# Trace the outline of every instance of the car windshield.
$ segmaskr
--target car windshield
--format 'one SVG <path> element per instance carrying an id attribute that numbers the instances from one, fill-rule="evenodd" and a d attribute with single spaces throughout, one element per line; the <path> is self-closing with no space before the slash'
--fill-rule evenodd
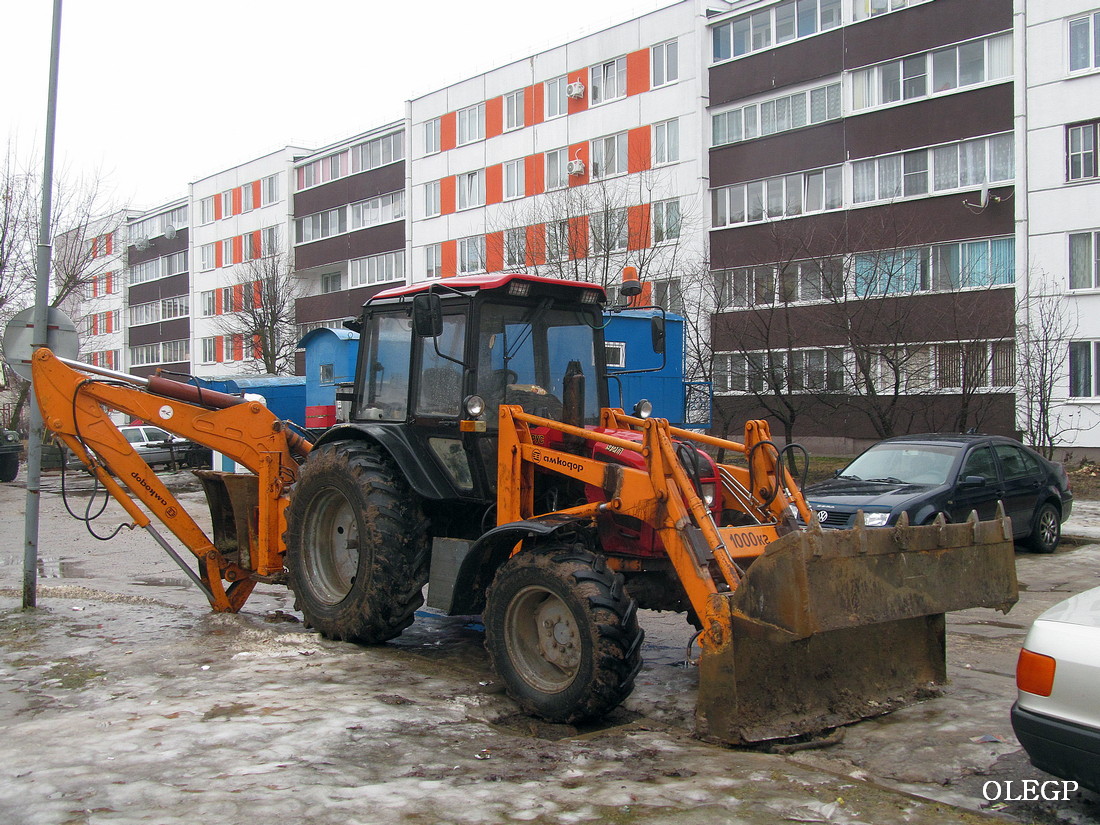
<path id="1" fill-rule="evenodd" d="M 957 447 L 890 443 L 875 445 L 861 455 L 840 473 L 841 477 L 868 481 L 930 485 L 944 484 L 959 451 Z"/>

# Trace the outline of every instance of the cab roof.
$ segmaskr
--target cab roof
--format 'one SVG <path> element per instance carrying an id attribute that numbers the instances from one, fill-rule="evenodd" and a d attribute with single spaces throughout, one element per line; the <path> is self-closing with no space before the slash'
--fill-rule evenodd
<path id="1" fill-rule="evenodd" d="M 501 273 L 495 274 L 453 277 L 394 287 L 380 292 L 368 299 L 367 306 L 373 302 L 404 297 L 430 291 L 433 287 L 438 291 L 476 292 L 503 288 L 515 281 L 522 281 L 559 287 L 570 287 L 586 290 L 595 290 L 600 293 L 599 302 L 603 303 L 606 299 L 606 293 L 603 287 L 595 283 L 546 277 L 521 273 Z"/>

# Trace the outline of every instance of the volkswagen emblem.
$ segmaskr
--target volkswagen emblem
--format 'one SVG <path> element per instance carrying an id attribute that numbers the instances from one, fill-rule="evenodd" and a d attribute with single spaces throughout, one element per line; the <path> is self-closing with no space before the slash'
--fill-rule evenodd
<path id="1" fill-rule="evenodd" d="M 829 516 L 829 511 L 822 510 L 817 512 L 817 516 L 820 523 L 824 523 L 828 520 Z"/>

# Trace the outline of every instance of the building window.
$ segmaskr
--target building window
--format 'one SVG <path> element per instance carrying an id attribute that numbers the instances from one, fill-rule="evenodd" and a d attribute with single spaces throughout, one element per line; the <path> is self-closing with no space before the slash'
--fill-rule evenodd
<path id="1" fill-rule="evenodd" d="M 770 8 L 738 17 L 714 27 L 712 31 L 712 57 L 714 62 L 719 62 L 785 43 L 839 26 L 841 22 L 841 0 L 788 0 Z"/>
<path id="2" fill-rule="evenodd" d="M 356 203 L 351 206 L 351 230 L 384 224 L 403 219 L 405 215 L 405 199 L 403 191 L 397 191 Z"/>
<path id="3" fill-rule="evenodd" d="M 1100 370 L 1096 369 L 1100 361 L 1100 342 L 1082 341 L 1069 343 L 1069 397 L 1074 398 L 1091 398 L 1100 396 Z"/>
<path id="4" fill-rule="evenodd" d="M 325 273 L 321 275 L 320 282 L 320 286 L 321 294 L 328 294 L 341 291 L 343 287 L 342 282 L 342 273 L 338 271 L 337 272 Z"/>
<path id="5" fill-rule="evenodd" d="M 591 175 L 593 179 L 604 178 L 619 174 L 625 174 L 628 169 L 628 132 L 623 132 L 598 139 L 591 142 Z"/>
<path id="6" fill-rule="evenodd" d="M 561 261 L 567 259 L 569 247 L 569 220 L 559 220 L 546 223 L 547 235 L 547 245 L 546 252 L 548 261 Z M 593 224 L 593 232 L 598 231 Z"/>
<path id="7" fill-rule="evenodd" d="M 1071 181 L 1088 179 L 1098 177 L 1097 151 L 1097 134 L 1100 122 L 1092 122 L 1067 127 L 1067 179 Z"/>
<path id="8" fill-rule="evenodd" d="M 836 348 L 786 351 L 723 353 L 716 354 L 714 368 L 714 390 L 720 393 L 761 393 L 784 392 L 794 393 L 817 392 L 843 392 L 845 388 L 845 364 L 844 351 Z"/>
<path id="9" fill-rule="evenodd" d="M 424 154 L 429 155 L 437 153 L 441 151 L 441 122 L 439 118 L 435 118 L 424 122 Z"/>
<path id="10" fill-rule="evenodd" d="M 676 239 L 680 237 L 681 220 L 680 207 L 678 198 L 652 203 L 651 211 L 653 228 L 653 241 L 658 244 Z"/>
<path id="11" fill-rule="evenodd" d="M 253 200 L 254 191 L 251 184 L 247 184 L 241 187 L 242 199 L 242 212 L 251 212 L 255 207 Z"/>
<path id="12" fill-rule="evenodd" d="M 262 243 L 261 256 L 268 257 L 275 255 L 279 250 L 279 230 L 276 225 L 275 227 L 268 227 L 261 230 L 261 239 Z"/>
<path id="13" fill-rule="evenodd" d="M 484 103 L 458 110 L 457 117 L 457 144 L 462 145 L 484 139 L 484 126 L 485 120 Z"/>
<path id="14" fill-rule="evenodd" d="M 424 184 L 424 195 L 425 217 L 431 217 L 441 215 L 441 192 L 440 181 L 437 180 Z"/>
<path id="15" fill-rule="evenodd" d="M 483 235 L 458 239 L 458 269 L 461 274 L 469 274 L 485 271 L 485 239 Z"/>
<path id="16" fill-rule="evenodd" d="M 606 366 L 610 368 L 626 368 L 626 363 L 625 354 L 626 342 L 605 341 L 605 358 Z"/>
<path id="17" fill-rule="evenodd" d="M 1100 288 L 1100 231 L 1073 234 L 1069 235 L 1070 275 L 1070 289 L 1089 289 Z"/>
<path id="18" fill-rule="evenodd" d="M 526 266 L 527 229 L 522 227 L 506 230 L 504 234 L 504 262 L 506 267 L 513 268 L 522 268 Z"/>
<path id="19" fill-rule="evenodd" d="M 712 145 L 717 146 L 729 144 L 838 119 L 842 115 L 840 82 L 826 85 L 784 96 L 742 106 L 712 116 Z"/>
<path id="20" fill-rule="evenodd" d="M 503 167 L 504 187 L 504 199 L 511 199 L 523 197 L 525 193 L 525 163 L 523 159 L 504 163 Z"/>
<path id="21" fill-rule="evenodd" d="M 442 273 L 441 248 L 441 244 L 430 244 L 425 247 L 425 276 L 430 279 L 441 277 Z"/>
<path id="22" fill-rule="evenodd" d="M 626 96 L 626 57 L 621 57 L 590 68 L 590 100 L 593 105 L 599 104 Z"/>
<path id="23" fill-rule="evenodd" d="M 1079 71 L 1096 68 L 1100 68 L 1100 12 L 1096 12 L 1089 15 L 1069 20 L 1069 49 L 1070 71 Z"/>
<path id="24" fill-rule="evenodd" d="M 935 384 L 938 389 L 969 389 L 983 387 L 1009 387 L 1015 385 L 1015 361 L 1014 342 L 971 341 L 962 343 L 940 344 L 934 347 L 935 365 Z"/>
<path id="25" fill-rule="evenodd" d="M 456 175 L 457 201 L 457 208 L 461 210 L 484 205 L 485 201 L 484 170 L 477 170 L 472 172 Z"/>
<path id="26" fill-rule="evenodd" d="M 201 353 L 202 363 L 214 363 L 216 360 L 216 355 L 217 349 L 216 345 L 217 337 L 205 337 L 201 339 Z"/>
<path id="27" fill-rule="evenodd" d="M 349 264 L 349 288 L 404 280 L 404 250 L 386 253 L 351 260 Z"/>
<path id="28" fill-rule="evenodd" d="M 297 244 L 305 243 L 347 232 L 347 212 L 346 207 L 338 207 L 338 208 L 318 213 L 295 220 Z"/>
<path id="29" fill-rule="evenodd" d="M 404 159 L 404 133 L 400 131 L 369 140 L 351 148 L 352 173 L 356 173 L 380 167 Z"/>
<path id="30" fill-rule="evenodd" d="M 568 99 L 566 91 L 568 80 L 566 76 L 560 76 L 547 81 L 545 85 L 545 96 L 546 118 L 548 119 L 567 114 L 567 103 Z"/>
<path id="31" fill-rule="evenodd" d="M 277 202 L 280 198 L 280 194 L 279 179 L 278 175 L 272 175 L 262 179 L 261 184 L 262 206 L 268 206 Z"/>
<path id="32" fill-rule="evenodd" d="M 200 199 L 200 223 L 203 225 L 211 223 L 215 221 L 214 196 Z"/>
<path id="33" fill-rule="evenodd" d="M 853 0 L 853 16 L 856 21 L 909 7 L 926 0 Z"/>
<path id="34" fill-rule="evenodd" d="M 629 238 L 629 229 L 626 208 L 619 208 L 592 215 L 590 219 L 593 245 L 593 251 L 597 254 L 604 254 L 624 251 L 628 248 Z M 567 250 L 568 244 L 568 232 L 566 227 L 563 240 Z"/>
<path id="35" fill-rule="evenodd" d="M 712 226 L 717 227 L 747 223 L 843 208 L 843 178 L 842 167 L 836 167 L 809 171 L 715 189 L 712 193 Z"/>
<path id="36" fill-rule="evenodd" d="M 678 120 L 674 119 L 654 125 L 654 164 L 672 163 L 679 160 L 679 139 Z"/>
<path id="37" fill-rule="evenodd" d="M 1011 285 L 1015 280 L 1014 238 L 998 238 L 913 248 L 883 250 L 855 255 L 852 259 L 853 285 L 856 296 L 862 298 L 881 295 L 954 290 L 965 288 L 987 288 L 992 286 Z"/>
<path id="38" fill-rule="evenodd" d="M 652 85 L 656 87 L 677 81 L 678 75 L 677 40 L 672 40 L 653 46 L 652 51 Z"/>
<path id="39" fill-rule="evenodd" d="M 932 52 L 919 54 L 852 72 L 852 107 L 854 111 L 906 101 L 910 101 L 983 83 L 1012 78 L 1013 71 L 1013 42 L 1011 33 L 986 39 L 976 40 Z"/>
<path id="40" fill-rule="evenodd" d="M 203 244 L 200 248 L 200 271 L 208 271 L 214 269 L 216 265 L 216 243 Z"/>
<path id="41" fill-rule="evenodd" d="M 524 118 L 524 106 L 525 94 L 523 89 L 504 95 L 504 128 L 506 131 L 520 128 L 525 125 Z"/>
<path id="42" fill-rule="evenodd" d="M 202 291 L 200 298 L 202 317 L 210 317 L 216 315 L 216 305 L 215 290 Z"/>
<path id="43" fill-rule="evenodd" d="M 546 153 L 546 175 L 545 184 L 547 190 L 558 189 L 566 186 L 568 181 L 567 168 L 567 150 L 563 148 Z"/>

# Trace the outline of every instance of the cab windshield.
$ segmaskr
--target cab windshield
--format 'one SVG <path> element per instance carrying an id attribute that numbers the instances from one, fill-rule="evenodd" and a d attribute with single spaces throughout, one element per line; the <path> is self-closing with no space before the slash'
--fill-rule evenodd
<path id="1" fill-rule="evenodd" d="M 583 378 L 584 424 L 598 424 L 600 406 L 598 377 L 595 356 L 593 319 L 574 310 L 555 309 L 549 299 L 536 305 L 487 304 L 482 307 L 478 324 L 477 373 L 477 393 L 485 399 L 487 406 L 486 420 L 493 426 L 496 422 L 495 408 L 501 404 L 519 405 L 532 414 L 561 420 L 566 383 L 579 373 Z"/>

